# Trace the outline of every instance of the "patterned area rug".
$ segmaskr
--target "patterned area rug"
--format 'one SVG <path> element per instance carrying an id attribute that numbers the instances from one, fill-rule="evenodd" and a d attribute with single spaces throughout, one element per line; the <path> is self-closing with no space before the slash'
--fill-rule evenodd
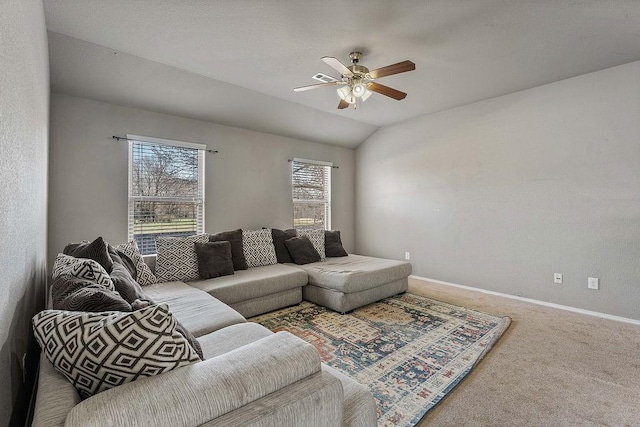
<path id="1" fill-rule="evenodd" d="M 256 317 L 250 319 L 274 331 L 286 330 L 311 343 L 316 347 L 325 363 L 369 387 L 376 400 L 378 411 L 378 425 L 383 426 L 413 426 L 469 373 L 509 326 L 511 318 L 494 316 L 407 293 L 359 308 L 348 314 L 342 315 L 309 302 Z"/>

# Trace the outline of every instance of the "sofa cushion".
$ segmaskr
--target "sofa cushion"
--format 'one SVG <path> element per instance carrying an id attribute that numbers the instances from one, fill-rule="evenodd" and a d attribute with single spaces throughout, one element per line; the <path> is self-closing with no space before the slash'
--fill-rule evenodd
<path id="1" fill-rule="evenodd" d="M 195 248 L 198 264 L 199 278 L 206 279 L 235 274 L 232 260 L 231 246 L 229 241 L 216 241 L 218 242 L 195 243 Z"/>
<path id="2" fill-rule="evenodd" d="M 198 338 L 198 340 L 201 346 L 205 360 L 221 355 L 273 334 L 270 330 L 259 324 L 251 322 L 247 322 L 230 326 L 224 328 Z"/>
<path id="3" fill-rule="evenodd" d="M 307 264 L 320 261 L 321 257 L 307 236 L 302 236 L 298 237 L 294 237 L 286 240 L 285 244 L 295 263 L 299 265 Z"/>
<path id="4" fill-rule="evenodd" d="M 90 281 L 97 284 L 106 286 L 110 290 L 115 290 L 112 280 L 104 268 L 97 262 L 91 259 L 77 258 L 60 253 L 55 260 L 52 272 L 52 279 L 65 274 Z"/>
<path id="5" fill-rule="evenodd" d="M 281 230 L 277 229 L 271 229 L 272 235 L 273 243 L 278 263 L 290 263 L 294 262 L 284 242 L 286 240 L 297 236 L 297 231 L 294 229 Z"/>
<path id="6" fill-rule="evenodd" d="M 174 315 L 196 338 L 230 325 L 246 322 L 245 318 L 233 309 L 207 293 L 181 282 L 168 282 L 151 285 L 144 287 L 144 293 L 158 303 L 166 303 Z M 218 278 L 213 280 L 219 280 L 223 278 Z"/>
<path id="7" fill-rule="evenodd" d="M 411 264 L 406 262 L 351 254 L 345 257 L 335 258 L 328 258 L 325 262 L 302 265 L 295 267 L 302 269 L 308 273 L 309 279 L 309 284 L 325 288 L 332 289 L 346 293 L 352 293 L 366 290 L 405 278 L 411 274 Z"/>
<path id="8" fill-rule="evenodd" d="M 325 253 L 326 257 L 340 257 L 347 256 L 348 254 L 343 247 L 339 230 L 325 230 Z"/>
<path id="9" fill-rule="evenodd" d="M 238 230 L 227 231 L 209 235 L 209 242 L 228 241 L 231 246 L 231 252 L 234 270 L 245 270 L 248 268 L 243 249 L 243 233 L 242 229 L 236 229 Z"/>
<path id="10" fill-rule="evenodd" d="M 135 267 L 136 273 L 131 276 L 142 286 L 157 283 L 157 279 L 150 269 L 144 261 L 138 249 L 137 242 L 134 240 L 127 243 L 115 246 L 115 250 L 121 254 L 123 254 L 131 260 Z M 124 258 L 123 261 L 127 261 Z M 126 265 L 126 262 L 122 263 Z"/>
<path id="11" fill-rule="evenodd" d="M 313 244 L 314 247 L 320 256 L 322 261 L 324 261 L 326 257 L 325 250 L 325 229 L 301 229 L 297 231 L 299 236 L 307 236 Z"/>
<path id="12" fill-rule="evenodd" d="M 78 243 L 71 243 L 65 246 L 62 253 L 77 258 L 84 258 L 91 259 L 97 262 L 110 274 L 113 262 L 113 261 L 108 252 L 106 243 L 102 237 L 98 237 L 92 242 L 85 241 Z"/>
<path id="13" fill-rule="evenodd" d="M 47 358 L 76 388 L 82 397 L 86 398 L 103 391 L 135 380 L 139 378 L 157 375 L 189 364 L 200 360 L 186 340 L 175 329 L 175 321 L 165 303 L 129 313 L 93 313 L 46 310 L 39 313 L 33 318 L 34 333 Z"/>
<path id="14" fill-rule="evenodd" d="M 270 229 L 267 228 L 259 230 L 247 230 L 243 231 L 243 250 L 248 267 L 256 267 L 275 264 L 277 263 L 277 259 Z"/>
<path id="15" fill-rule="evenodd" d="M 156 241 L 157 255 L 155 276 L 159 282 L 182 281 L 199 279 L 198 264 L 194 246 L 195 242 L 204 243 L 209 241 L 209 234 L 202 234 L 186 237 L 157 237 Z"/>
<path id="16" fill-rule="evenodd" d="M 189 285 L 206 292 L 227 304 L 231 304 L 280 292 L 304 286 L 307 282 L 307 274 L 302 270 L 287 265 L 277 264 L 252 268 L 242 271 L 236 271 L 233 276 L 224 276 L 213 279 L 190 281 Z"/>

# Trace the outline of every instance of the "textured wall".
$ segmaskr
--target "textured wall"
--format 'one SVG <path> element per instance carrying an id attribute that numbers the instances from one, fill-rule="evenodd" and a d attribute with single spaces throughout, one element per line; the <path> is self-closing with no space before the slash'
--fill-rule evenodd
<path id="1" fill-rule="evenodd" d="M 339 166 L 332 174 L 332 227 L 341 230 L 346 250 L 354 248 L 354 150 L 313 143 L 142 110 L 108 104 L 61 94 L 52 94 L 51 111 L 50 181 L 49 232 L 49 262 L 68 242 L 94 238 L 101 234 L 108 242 L 119 243 L 127 240 L 127 191 L 128 143 L 111 140 L 112 135 L 133 134 L 203 143 L 220 153 L 206 155 L 205 208 L 205 230 L 211 232 L 240 228 L 248 229 L 264 227 L 289 228 L 292 224 L 292 209 L 289 158 L 296 157 L 330 161 Z"/>
<path id="2" fill-rule="evenodd" d="M 43 292 L 46 274 L 46 239 L 47 167 L 49 87 L 48 54 L 42 0 L 7 0 L 2 2 L 0 17 L 0 310 L 0 426 L 8 425 L 18 390 L 22 382 L 21 359 L 30 342 L 30 318 L 43 304 Z"/>
<path id="3" fill-rule="evenodd" d="M 400 259 L 409 250 L 416 275 L 632 318 L 640 319 L 640 108 L 640 61 L 419 118 L 379 130 L 356 150 L 356 250 L 360 253 Z M 588 275 L 600 278 L 600 291 L 586 289 Z M 553 272 L 564 273 L 563 285 L 553 284 Z"/>

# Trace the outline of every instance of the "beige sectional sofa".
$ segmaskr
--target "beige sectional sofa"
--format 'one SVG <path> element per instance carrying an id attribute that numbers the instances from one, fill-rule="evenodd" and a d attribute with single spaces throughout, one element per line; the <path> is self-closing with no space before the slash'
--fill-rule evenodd
<path id="1" fill-rule="evenodd" d="M 375 426 L 377 421 L 375 400 L 367 388 L 320 362 L 318 352 L 309 344 L 285 332 L 275 334 L 258 324 L 247 322 L 246 318 L 298 303 L 304 298 L 343 312 L 407 290 L 407 277 L 412 271 L 409 263 L 353 255 L 305 265 L 279 264 L 255 267 L 212 279 L 183 282 L 168 282 L 144 286 L 144 293 L 157 303 L 167 303 L 172 314 L 199 340 L 205 360 L 157 376 L 145 378 L 104 391 L 82 401 L 73 386 L 42 356 L 33 426 L 163 425 L 190 426 Z M 144 261 L 153 268 L 156 259 L 147 256 Z"/>

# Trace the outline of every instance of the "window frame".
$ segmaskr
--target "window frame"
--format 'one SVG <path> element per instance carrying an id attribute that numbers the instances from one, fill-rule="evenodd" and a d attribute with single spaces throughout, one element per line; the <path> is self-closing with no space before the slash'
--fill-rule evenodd
<path id="1" fill-rule="evenodd" d="M 332 202 L 332 175 L 333 163 L 324 161 L 300 158 L 293 158 L 290 163 L 291 190 L 292 194 L 292 213 L 293 227 L 301 229 L 310 228 L 303 226 L 296 226 L 295 208 L 296 204 L 316 204 L 325 206 L 325 213 L 324 230 L 331 230 Z M 294 196 L 294 167 L 295 163 L 300 163 L 326 167 L 327 176 L 326 181 L 325 193 L 328 197 L 324 200 L 317 199 L 313 200 L 303 199 L 296 199 Z"/>
<path id="2" fill-rule="evenodd" d="M 193 234 L 204 234 L 205 224 L 205 165 L 206 161 L 205 156 L 207 148 L 205 144 L 151 137 L 131 134 L 127 134 L 126 137 L 128 141 L 128 172 L 127 217 L 127 235 L 128 241 L 135 240 L 134 226 L 135 224 L 135 214 L 134 203 L 144 197 L 147 201 L 154 201 L 152 196 L 138 196 L 132 195 L 133 185 L 133 178 L 134 144 L 156 145 L 197 150 L 198 153 L 198 197 L 157 197 L 158 201 L 167 202 L 174 201 L 178 203 L 183 202 L 194 202 L 200 204 L 200 215 L 196 215 L 196 229 Z M 157 252 L 144 254 L 145 255 L 153 255 Z M 140 248 L 141 252 L 144 248 Z"/>

